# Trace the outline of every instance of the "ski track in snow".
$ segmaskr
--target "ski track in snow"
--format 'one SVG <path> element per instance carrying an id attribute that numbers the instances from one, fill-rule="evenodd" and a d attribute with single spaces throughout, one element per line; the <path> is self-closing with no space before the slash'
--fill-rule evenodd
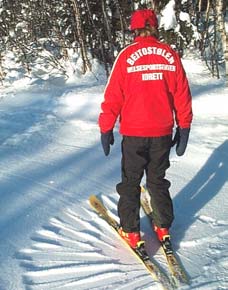
<path id="1" fill-rule="evenodd" d="M 68 209 L 63 212 L 59 218 L 52 218 L 47 226 L 43 229 L 37 232 L 32 239 L 34 242 L 32 248 L 21 250 L 18 257 L 21 261 L 21 265 L 29 270 L 24 275 L 24 281 L 28 289 L 130 289 L 159 289 L 159 285 L 153 282 L 143 267 L 130 255 L 126 255 L 126 248 L 110 227 L 93 212 L 89 208 L 88 203 L 79 210 Z M 206 289 L 209 281 L 211 289 L 226 289 L 227 279 L 224 275 L 228 265 L 228 255 L 220 255 L 228 248 L 228 231 L 224 230 L 218 235 L 210 236 L 210 242 L 208 246 L 208 237 L 196 239 L 180 243 L 179 255 L 187 268 L 196 267 L 193 259 L 188 260 L 186 256 L 190 257 L 196 255 L 200 255 L 205 263 L 200 270 L 200 274 L 196 275 L 192 281 L 191 289 Z M 165 267 L 165 263 L 160 251 L 158 252 L 158 246 L 154 237 L 150 235 L 143 237 L 147 240 L 147 245 L 151 253 L 155 253 L 157 259 Z M 205 223 L 211 226 L 216 227 L 227 226 L 227 222 L 221 221 L 217 221 L 209 217 L 199 216 L 198 219 L 200 223 Z M 111 214 L 116 218 L 115 200 L 106 196 L 102 196 L 103 201 L 111 210 Z M 212 282 L 210 277 L 212 273 L 216 275 L 217 280 Z M 144 220 L 143 227 L 148 227 L 148 225 Z M 185 287 L 182 289 L 189 289 Z"/>
<path id="2" fill-rule="evenodd" d="M 90 194 L 99 194 L 113 217 L 117 218 L 116 204 L 118 199 L 114 186 L 119 180 L 120 154 L 120 137 L 116 134 L 110 157 L 104 158 L 100 145 L 100 136 L 97 124 L 97 116 L 104 86 L 92 83 L 58 89 L 54 87 L 21 92 L 7 93 L 0 100 L 0 126 L 1 153 L 0 166 L 1 200 L 0 209 L 4 214 L 0 215 L 1 235 L 0 239 L 1 261 L 0 290 L 33 290 L 118 289 L 122 290 L 161 289 L 158 283 L 154 282 L 145 269 L 126 248 L 111 228 L 92 211 L 87 200 Z M 228 290 L 228 223 L 227 218 L 228 206 L 226 201 L 228 187 L 227 94 L 223 91 L 221 80 L 212 80 L 200 61 L 185 60 L 185 65 L 189 74 L 194 100 L 193 104 L 194 118 L 188 149 L 184 157 L 176 157 L 174 149 L 171 154 L 171 166 L 168 175 L 172 182 L 171 192 L 175 206 L 176 218 L 171 231 L 174 246 L 191 279 L 191 286 L 182 289 L 217 290 Z M 141 217 L 142 236 L 145 240 L 147 248 L 160 264 L 163 270 L 167 271 L 166 263 L 162 255 L 157 241 L 146 218 L 142 212 Z"/>
<path id="3" fill-rule="evenodd" d="M 125 255 L 126 247 L 115 234 L 113 230 L 92 211 L 88 209 L 89 205 L 87 203 L 85 207 L 81 207 L 80 211 L 75 212 L 71 209 L 67 209 L 60 217 L 51 219 L 49 224 L 43 229 L 37 232 L 32 239 L 34 242 L 31 248 L 21 250 L 18 255 L 21 265 L 28 270 L 24 275 L 23 279 L 28 289 L 124 289 L 128 289 L 134 279 L 134 289 L 147 289 L 148 285 L 154 285 L 156 288 L 156 283 L 153 283 L 144 268 L 135 261 L 135 258 L 130 255 Z M 105 197 L 109 204 L 114 204 L 111 200 Z M 128 271 L 130 267 L 131 271 Z"/>

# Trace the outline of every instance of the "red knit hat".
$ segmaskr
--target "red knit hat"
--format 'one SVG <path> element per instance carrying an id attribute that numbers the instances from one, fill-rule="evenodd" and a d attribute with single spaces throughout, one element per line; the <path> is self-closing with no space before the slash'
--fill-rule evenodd
<path id="1" fill-rule="evenodd" d="M 143 10 L 138 10 L 132 13 L 131 20 L 130 29 L 131 31 L 137 29 L 143 28 L 148 24 L 152 27 L 158 28 L 158 21 L 156 15 L 153 10 L 149 9 L 141 9 Z"/>

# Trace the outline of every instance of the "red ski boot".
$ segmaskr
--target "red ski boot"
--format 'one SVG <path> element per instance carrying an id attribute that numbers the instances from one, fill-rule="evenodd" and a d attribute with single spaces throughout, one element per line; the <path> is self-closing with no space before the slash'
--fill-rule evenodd
<path id="1" fill-rule="evenodd" d="M 161 228 L 155 225 L 153 227 L 155 232 L 157 235 L 158 239 L 160 242 L 164 242 L 168 237 L 169 241 L 170 239 L 169 229 L 167 228 Z"/>
<path id="2" fill-rule="evenodd" d="M 131 248 L 136 249 L 136 248 L 141 246 L 145 242 L 141 240 L 141 237 L 139 232 L 132 232 L 128 233 L 124 232 L 122 228 L 120 228 L 119 231 L 120 236 L 129 244 Z"/>

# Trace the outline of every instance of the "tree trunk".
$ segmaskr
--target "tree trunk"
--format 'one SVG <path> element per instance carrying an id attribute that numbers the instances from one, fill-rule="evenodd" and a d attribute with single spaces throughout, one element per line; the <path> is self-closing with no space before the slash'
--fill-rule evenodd
<path id="1" fill-rule="evenodd" d="M 3 86 L 3 82 L 5 75 L 2 65 L 2 58 L 3 60 L 1 53 L 0 51 L 0 81 Z"/>
<path id="2" fill-rule="evenodd" d="M 225 64 L 226 70 L 225 74 L 226 80 L 226 86 L 228 86 L 228 38 L 226 35 L 226 43 L 224 51 Z"/>
<path id="3" fill-rule="evenodd" d="M 202 0 L 199 0 L 198 9 L 199 12 L 201 12 L 202 8 Z"/>
<path id="4" fill-rule="evenodd" d="M 217 14 L 217 23 L 218 31 L 219 31 L 221 35 L 223 51 L 224 55 L 226 71 L 226 81 L 228 78 L 228 38 L 226 34 L 225 22 L 224 15 L 224 5 L 223 0 L 217 0 L 216 6 Z M 228 85 L 228 80 L 227 83 Z"/>
<path id="5" fill-rule="evenodd" d="M 102 11 L 104 19 L 104 23 L 106 28 L 108 41 L 109 42 L 110 54 L 111 63 L 114 63 L 115 56 L 114 55 L 114 45 L 113 40 L 112 33 L 110 25 L 110 23 L 107 11 L 106 2 L 105 0 L 102 0 Z"/>
<path id="6" fill-rule="evenodd" d="M 92 25 L 93 30 L 97 32 L 97 36 L 99 44 L 99 48 L 101 53 L 101 57 L 105 67 L 106 74 L 107 78 L 109 74 L 109 69 L 105 55 L 105 52 L 104 45 L 102 37 L 101 30 L 96 28 L 96 26 L 94 22 L 92 13 L 90 7 L 89 1 L 87 0 L 85 2 L 89 18 L 90 21 Z"/>
<path id="7" fill-rule="evenodd" d="M 122 36 L 122 46 L 123 48 L 126 44 L 125 33 L 125 27 L 127 27 L 126 20 L 124 18 L 122 7 L 121 8 L 120 2 L 119 0 L 115 0 L 115 3 L 117 8 L 119 12 L 120 21 Z"/>
<path id="8" fill-rule="evenodd" d="M 76 32 L 77 34 L 80 47 L 83 64 L 83 66 L 82 70 L 83 74 L 88 70 L 92 71 L 91 70 L 91 66 L 90 62 L 88 58 L 87 51 L 84 39 L 84 34 L 82 28 L 80 11 L 79 6 L 77 0 L 71 0 L 73 5 L 74 14 L 76 25 Z"/>

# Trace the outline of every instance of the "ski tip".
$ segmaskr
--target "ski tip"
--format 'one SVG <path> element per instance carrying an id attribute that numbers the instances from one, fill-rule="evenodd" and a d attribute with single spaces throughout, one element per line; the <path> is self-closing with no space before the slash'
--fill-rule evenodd
<path id="1" fill-rule="evenodd" d="M 97 199 L 97 196 L 93 194 L 89 196 L 89 201 L 93 201 L 91 200 Z"/>

